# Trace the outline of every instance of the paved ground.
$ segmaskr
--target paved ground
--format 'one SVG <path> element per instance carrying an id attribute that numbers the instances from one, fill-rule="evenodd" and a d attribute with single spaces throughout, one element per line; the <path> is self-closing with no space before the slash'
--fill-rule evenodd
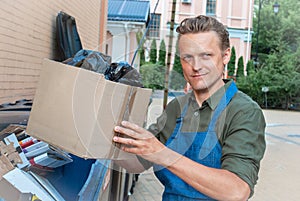
<path id="1" fill-rule="evenodd" d="M 264 110 L 265 117 L 267 122 L 266 135 L 267 147 L 266 152 L 261 164 L 261 169 L 259 175 L 259 181 L 255 188 L 255 194 L 249 201 L 300 201 L 300 159 L 299 155 L 300 151 L 300 112 Z M 140 175 L 139 179 L 136 185 L 134 193 L 130 197 L 130 201 L 161 201 L 161 196 L 163 189 L 163 187 L 155 177 L 152 171 L 150 170 Z M 162 100 L 154 98 L 149 111 L 148 123 L 154 122 L 156 117 L 161 113 Z"/>
<path id="2" fill-rule="evenodd" d="M 269 110 L 264 111 L 267 123 L 266 135 L 267 147 L 265 155 L 262 161 L 258 184 L 255 189 L 255 193 L 251 201 L 284 201 L 282 200 L 291 201 L 300 201 L 300 160 L 299 156 L 300 150 L 300 112 L 275 111 Z"/>

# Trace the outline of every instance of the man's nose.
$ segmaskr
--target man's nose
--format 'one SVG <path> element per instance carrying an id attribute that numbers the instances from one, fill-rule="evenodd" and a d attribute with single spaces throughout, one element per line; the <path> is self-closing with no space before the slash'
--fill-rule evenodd
<path id="1" fill-rule="evenodd" d="M 196 57 L 195 59 L 194 57 L 194 61 L 192 66 L 194 71 L 199 71 L 202 67 L 203 64 L 200 58 Z"/>

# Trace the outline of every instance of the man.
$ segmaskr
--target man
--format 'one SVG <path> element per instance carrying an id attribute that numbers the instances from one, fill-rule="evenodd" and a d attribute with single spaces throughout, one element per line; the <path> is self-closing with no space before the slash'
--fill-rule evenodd
<path id="1" fill-rule="evenodd" d="M 213 17 L 200 16 L 183 20 L 176 30 L 179 34 L 179 50 L 184 77 L 193 90 L 186 95 L 170 102 L 164 112 L 155 125 L 151 126 L 149 131 L 128 122 L 122 122 L 121 126 L 116 126 L 115 131 L 130 136 L 130 138 L 114 137 L 114 141 L 122 144 L 122 150 L 136 154 L 143 165 L 131 165 L 123 161 L 123 166 L 128 169 L 133 168 L 141 170 L 149 167 L 153 164 L 156 175 L 165 187 L 162 200 L 247 200 L 253 193 L 254 186 L 258 178 L 258 172 L 265 149 L 264 131 L 265 127 L 265 121 L 260 107 L 245 94 L 237 90 L 236 86 L 233 81 L 222 81 L 224 66 L 229 62 L 231 53 L 228 33 L 225 27 Z"/>

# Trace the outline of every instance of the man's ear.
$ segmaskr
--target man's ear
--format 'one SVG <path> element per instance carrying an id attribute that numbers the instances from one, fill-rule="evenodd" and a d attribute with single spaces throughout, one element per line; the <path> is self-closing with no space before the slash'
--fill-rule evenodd
<path id="1" fill-rule="evenodd" d="M 231 50 L 232 49 L 228 48 L 223 52 L 223 63 L 224 65 L 228 64 L 229 60 L 230 61 L 231 54 Z"/>

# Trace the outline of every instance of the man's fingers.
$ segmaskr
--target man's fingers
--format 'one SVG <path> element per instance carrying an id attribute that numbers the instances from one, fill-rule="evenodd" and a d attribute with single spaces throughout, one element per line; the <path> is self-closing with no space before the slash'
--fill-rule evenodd
<path id="1" fill-rule="evenodd" d="M 139 149 L 137 147 L 127 146 L 122 146 L 121 149 L 126 152 L 130 153 L 137 154 L 139 153 Z"/>
<path id="2" fill-rule="evenodd" d="M 134 146 L 135 144 L 135 140 L 130 138 L 126 138 L 115 136 L 113 137 L 113 141 L 119 143 L 131 146 Z"/>
<path id="3" fill-rule="evenodd" d="M 124 138 L 115 136 L 113 139 L 114 142 L 119 143 L 121 144 L 121 148 L 123 151 L 135 154 L 139 154 L 140 150 L 138 146 L 139 144 L 136 140 L 129 138 Z"/>
<path id="4" fill-rule="evenodd" d="M 119 133 L 121 133 L 133 138 L 136 138 L 137 136 L 137 135 L 134 130 L 128 129 L 124 127 L 118 126 L 116 126 L 114 130 Z"/>
<path id="5" fill-rule="evenodd" d="M 117 126 L 115 127 L 115 131 L 126 135 L 131 137 L 135 139 L 148 139 L 154 136 L 153 135 L 145 129 L 133 123 L 128 122 L 126 121 L 122 121 L 121 126 Z"/>
<path id="6" fill-rule="evenodd" d="M 132 130 L 133 130 L 138 133 L 142 133 L 146 131 L 141 127 L 133 123 L 126 121 L 122 121 L 121 124 L 123 126 Z"/>

